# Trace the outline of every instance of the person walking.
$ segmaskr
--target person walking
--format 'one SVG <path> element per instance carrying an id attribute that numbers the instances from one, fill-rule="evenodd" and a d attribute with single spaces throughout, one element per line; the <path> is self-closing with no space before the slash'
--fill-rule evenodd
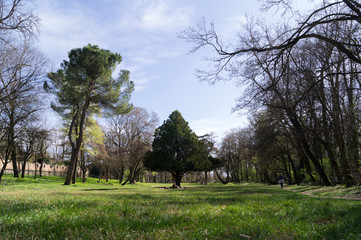
<path id="1" fill-rule="evenodd" d="M 284 179 L 284 175 L 283 177 L 282 172 L 278 178 L 279 179 L 278 182 L 281 186 L 282 190 L 283 189 Z"/>

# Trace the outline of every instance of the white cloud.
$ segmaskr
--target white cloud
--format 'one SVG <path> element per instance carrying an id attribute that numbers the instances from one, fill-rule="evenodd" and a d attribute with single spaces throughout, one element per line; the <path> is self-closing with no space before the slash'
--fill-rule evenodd
<path id="1" fill-rule="evenodd" d="M 154 2 L 146 8 L 141 19 L 140 25 L 145 29 L 173 29 L 188 25 L 189 23 L 189 17 L 188 15 L 190 11 L 188 9 L 181 7 L 175 5 L 173 1 L 158 1 L 160 0 Z"/>
<path id="2" fill-rule="evenodd" d="M 67 57 L 67 52 L 71 49 L 84 46 L 89 43 L 100 45 L 106 48 L 105 43 L 106 43 L 103 37 L 107 29 L 103 29 L 95 17 L 96 13 L 91 9 L 84 8 L 83 6 L 76 2 L 71 2 L 66 4 L 60 1 L 52 1 L 38 0 L 37 3 L 41 26 L 40 25 L 41 32 L 39 40 L 39 44 L 42 50 L 53 57 L 51 60 L 58 62 L 58 63 Z"/>
<path id="3" fill-rule="evenodd" d="M 175 33 L 178 29 L 190 24 L 191 7 L 181 6 L 178 1 L 168 0 L 140 0 L 108 1 L 102 4 L 96 1 L 59 1 L 36 0 L 38 14 L 41 19 L 41 34 L 39 40 L 39 45 L 42 51 L 48 55 L 54 68 L 60 67 L 58 64 L 67 58 L 67 54 L 71 49 L 84 46 L 89 43 L 95 44 L 115 52 L 119 52 L 123 57 L 127 55 L 123 62 L 130 62 L 138 67 L 137 71 L 144 71 L 144 66 L 158 64 L 162 59 L 178 57 L 181 54 L 176 49 L 165 45 L 165 39 L 168 39 L 170 35 L 176 37 Z M 137 91 L 144 89 L 146 84 L 143 79 L 137 87 Z M 150 77 L 148 81 L 155 78 Z"/>
<path id="4" fill-rule="evenodd" d="M 181 53 L 177 51 L 173 51 L 168 49 L 164 49 L 164 47 L 162 46 L 153 46 L 150 48 L 142 49 L 142 51 L 137 54 L 130 56 L 134 62 L 138 65 L 155 65 L 159 63 L 162 59 L 166 59 L 173 58 L 177 57 L 181 55 Z"/>
<path id="5" fill-rule="evenodd" d="M 117 67 L 114 72 L 113 75 L 114 78 L 118 76 L 119 72 L 124 69 L 128 70 L 130 73 L 130 80 L 134 82 L 135 86 L 135 92 L 140 92 L 146 89 L 149 82 L 159 77 L 154 75 L 152 76 L 148 76 L 141 68 L 137 63 L 137 65 L 133 65 L 123 64 L 123 63 L 118 66 Z"/>
<path id="6" fill-rule="evenodd" d="M 181 53 L 177 51 L 163 51 L 165 50 L 158 52 L 157 57 L 158 58 L 172 58 L 177 57 L 181 55 Z"/>
<path id="7" fill-rule="evenodd" d="M 156 30 L 167 31 L 178 29 L 181 27 L 188 26 L 190 22 L 190 14 L 192 13 L 193 9 L 189 7 L 184 7 L 180 5 L 178 1 L 168 0 L 135 0 L 131 1 L 132 5 L 127 9 L 127 13 L 120 16 L 120 25 L 123 27 L 140 28 L 147 31 L 152 31 Z"/>
<path id="8" fill-rule="evenodd" d="M 143 77 L 139 77 L 135 76 L 132 80 L 134 82 L 135 86 L 135 92 L 139 92 L 145 90 L 147 87 L 148 82 L 152 81 L 150 80 L 157 78 L 155 77 L 151 77 L 147 78 Z"/>
<path id="9" fill-rule="evenodd" d="M 139 56 L 140 57 L 134 57 L 133 60 L 138 63 L 148 65 L 154 65 L 158 63 L 158 61 L 156 59 L 147 57 L 143 57 Z"/>
<path id="10" fill-rule="evenodd" d="M 190 126 L 194 132 L 198 135 L 203 135 L 212 132 L 214 132 L 219 141 L 222 136 L 223 138 L 224 133 L 234 128 L 238 128 L 247 126 L 248 122 L 248 120 L 244 117 L 240 116 L 236 114 L 231 114 L 227 116 L 216 116 L 207 118 L 199 119 L 194 121 L 190 121 Z"/>

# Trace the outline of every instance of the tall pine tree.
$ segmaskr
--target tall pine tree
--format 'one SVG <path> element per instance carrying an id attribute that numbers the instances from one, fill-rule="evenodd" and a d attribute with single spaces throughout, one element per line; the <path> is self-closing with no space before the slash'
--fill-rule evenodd
<path id="1" fill-rule="evenodd" d="M 119 77 L 115 79 L 111 76 L 113 72 L 122 59 L 120 55 L 100 48 L 95 45 L 88 44 L 87 46 L 71 50 L 68 55 L 69 60 L 62 63 L 60 69 L 56 72 L 47 73 L 51 83 L 45 82 L 44 87 L 46 91 L 55 95 L 56 101 L 52 103 L 52 109 L 66 119 L 70 120 L 68 135 L 72 150 L 71 157 L 66 178 L 65 185 L 70 185 L 72 176 L 75 169 L 77 157 L 83 140 L 84 128 L 85 119 L 92 113 L 115 114 L 125 113 L 129 112 L 133 106 L 129 103 L 131 93 L 134 89 L 133 82 L 129 81 L 129 71 L 121 71 Z"/>

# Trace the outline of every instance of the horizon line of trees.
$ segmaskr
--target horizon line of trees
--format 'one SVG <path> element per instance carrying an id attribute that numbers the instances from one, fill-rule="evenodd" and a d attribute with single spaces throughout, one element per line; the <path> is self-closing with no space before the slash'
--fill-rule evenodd
<path id="1" fill-rule="evenodd" d="M 212 68 L 198 71 L 199 78 L 212 84 L 218 81 L 233 79 L 245 89 L 237 101 L 236 109 L 248 109 L 251 114 L 251 127 L 253 138 L 249 142 L 252 159 L 245 157 L 241 163 L 236 163 L 234 173 L 237 177 L 237 171 L 248 167 L 251 161 L 263 182 L 273 182 L 271 176 L 278 172 L 285 173 L 290 182 L 300 183 L 304 179 L 311 182 L 326 185 L 344 184 L 350 186 L 361 184 L 361 146 L 360 142 L 361 130 L 361 81 L 360 77 L 361 69 L 360 51 L 361 47 L 361 4 L 354 0 L 330 1 L 319 1 L 317 7 L 309 12 L 299 13 L 292 6 L 293 1 L 283 0 L 278 1 L 268 0 L 263 2 L 265 11 L 270 11 L 275 7 L 279 11 L 283 10 L 282 19 L 276 24 L 268 24 L 263 20 L 249 19 L 237 34 L 235 43 L 226 43 L 216 30 L 213 23 L 208 25 L 203 18 L 197 26 L 188 29 L 180 35 L 195 45 L 191 52 L 205 47 L 214 50 L 215 56 L 207 58 Z M 224 151 L 229 161 L 233 162 L 234 156 Z"/>
<path id="2" fill-rule="evenodd" d="M 148 179 L 157 174 L 146 170 L 170 172 L 177 186 L 185 175 L 191 172 L 202 174 L 207 182 L 208 171 L 213 171 L 221 182 L 259 181 L 273 183 L 279 173 L 283 173 L 290 183 L 309 182 L 326 186 L 340 184 L 351 186 L 361 184 L 361 78 L 361 50 L 361 6 L 356 0 L 323 1 L 309 13 L 297 13 L 288 0 L 265 0 L 263 9 L 269 11 L 275 6 L 283 10 L 283 21 L 269 26 L 265 21 L 249 20 L 238 33 L 236 43 L 226 44 L 216 31 L 213 23 L 207 25 L 204 19 L 196 26 L 182 33 L 182 37 L 195 44 L 192 52 L 206 46 L 215 50 L 215 57 L 210 59 L 213 68 L 198 71 L 199 78 L 212 84 L 221 80 L 235 79 L 244 90 L 238 100 L 235 109 L 248 109 L 251 114 L 249 128 L 230 130 L 221 141 L 218 149 L 212 137 L 194 135 L 178 111 L 173 112 L 168 120 L 157 128 L 158 120 L 157 116 L 129 103 L 135 85 L 129 79 L 129 72 L 123 69 L 115 79 L 112 73 L 122 60 L 120 55 L 90 44 L 82 48 L 72 49 L 58 71 L 49 73 L 45 78 L 47 60 L 34 46 L 39 20 L 22 0 L 6 0 L 0 2 L 0 158 L 4 166 L 0 171 L 0 182 L 7 164 L 12 164 L 15 177 L 24 177 L 24 167 L 27 161 L 45 161 L 51 159 L 69 165 L 65 185 L 76 182 L 75 170 L 78 165 L 83 170 L 83 182 L 89 166 L 100 177 L 116 177 L 121 184 L 132 183 L 146 175 Z M 47 98 L 46 91 L 55 97 L 50 107 L 62 117 L 64 125 L 53 131 L 42 127 L 41 118 Z M 170 134 L 166 130 L 173 124 L 182 126 L 183 130 Z M 101 127 L 96 120 L 100 116 L 107 117 L 106 127 Z M 176 146 L 168 145 L 171 137 L 182 139 Z M 169 151 L 166 155 L 164 149 Z"/>
<path id="3" fill-rule="evenodd" d="M 134 89 L 134 84 L 129 79 L 129 72 L 125 70 L 120 71 L 119 77 L 113 78 L 113 72 L 122 60 L 120 55 L 90 44 L 82 48 L 72 49 L 57 71 L 48 73 L 46 77 L 47 60 L 34 46 L 38 30 L 39 19 L 32 11 L 31 7 L 22 0 L 6 0 L 0 2 L 0 30 L 1 34 L 0 43 L 1 58 L 0 63 L 0 135 L 0 158 L 2 165 L 0 172 L 0 181 L 8 164 L 12 164 L 14 178 L 25 177 L 25 167 L 27 162 L 36 162 L 43 166 L 44 161 L 52 160 L 57 163 L 67 165 L 68 170 L 64 184 L 68 185 L 76 182 L 76 167 L 82 168 L 83 181 L 87 180 L 85 174 L 90 166 L 108 179 L 111 169 L 122 184 L 133 183 L 144 169 L 143 160 L 145 153 L 152 149 L 153 135 L 158 119 L 155 113 L 150 114 L 144 109 L 132 106 L 129 102 L 130 96 Z M 63 120 L 62 125 L 57 129 L 47 129 L 42 122 L 42 118 L 48 98 L 48 93 L 54 96 L 51 107 Z M 205 151 L 208 143 L 206 139 L 198 140 L 194 133 L 193 138 L 199 151 Z M 102 128 L 95 119 L 100 116 L 108 118 L 107 126 Z M 176 176 L 175 181 L 180 185 L 180 177 Z M 206 172 L 209 167 L 205 165 L 201 170 Z M 183 172 L 181 178 L 187 173 Z M 190 168 L 187 172 L 195 169 Z"/>

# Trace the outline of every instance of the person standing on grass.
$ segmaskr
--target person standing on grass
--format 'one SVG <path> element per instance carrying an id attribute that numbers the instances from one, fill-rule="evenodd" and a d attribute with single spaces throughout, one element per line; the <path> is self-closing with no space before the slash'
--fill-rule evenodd
<path id="1" fill-rule="evenodd" d="M 282 172 L 278 178 L 279 179 L 278 182 L 281 186 L 281 187 L 283 190 L 284 178 L 282 174 Z"/>

